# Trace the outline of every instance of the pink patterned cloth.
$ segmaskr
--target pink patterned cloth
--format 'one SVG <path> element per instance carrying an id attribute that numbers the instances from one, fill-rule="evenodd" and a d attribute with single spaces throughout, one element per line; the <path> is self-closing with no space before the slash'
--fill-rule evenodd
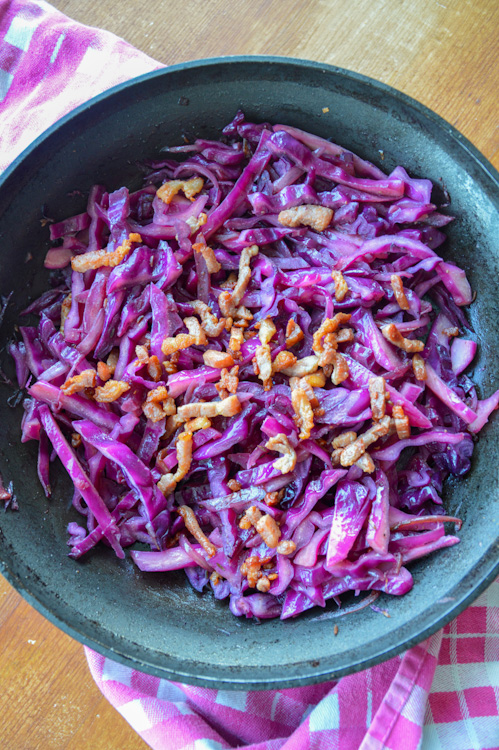
<path id="1" fill-rule="evenodd" d="M 106 697 L 154 750 L 218 750 L 237 747 L 249 750 L 417 750 L 493 750 L 499 747 L 499 578 L 477 601 L 449 625 L 423 643 L 384 664 L 334 682 L 309 687 L 260 692 L 227 691 L 193 687 L 159 679 L 122 666 L 86 648 L 86 654 L 93 677 Z M 118 83 L 162 66 L 112 34 L 75 23 L 43 1 L 0 0 L 0 170 L 4 168 L 50 124 L 90 97 Z"/>
<path id="2" fill-rule="evenodd" d="M 255 692 L 217 690 L 190 686 L 159 679 L 120 665 L 88 649 L 86 653 L 92 674 L 101 691 L 153 750 L 224 750 L 229 747 L 250 750 L 435 750 L 493 750 L 499 748 L 499 578 L 472 605 L 442 630 L 419 645 L 380 665 L 334 682 L 300 688 Z"/>

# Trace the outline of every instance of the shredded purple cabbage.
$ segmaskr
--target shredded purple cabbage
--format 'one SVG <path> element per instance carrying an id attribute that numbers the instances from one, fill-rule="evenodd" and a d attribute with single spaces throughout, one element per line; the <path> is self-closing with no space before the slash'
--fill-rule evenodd
<path id="1" fill-rule="evenodd" d="M 39 324 L 20 326 L 21 340 L 10 344 L 20 388 L 27 388 L 21 440 L 39 440 L 38 472 L 45 494 L 50 497 L 49 466 L 57 454 L 74 483 L 73 505 L 83 520 L 68 524 L 70 556 L 78 559 L 101 541 L 122 557 L 127 546 L 140 571 L 183 570 L 197 592 L 210 587 L 217 599 L 227 599 L 234 616 L 290 618 L 348 592 L 371 592 L 351 612 L 372 604 L 380 592 L 402 596 L 414 583 L 406 564 L 460 540 L 445 533 L 445 522 L 461 522 L 442 513 L 442 487 L 449 474 L 459 477 L 469 471 L 474 438 L 499 403 L 499 391 L 481 401 L 466 371 L 478 348 L 462 309 L 473 297 L 464 271 L 436 254 L 446 236 L 440 231 L 453 218 L 438 210 L 429 180 L 410 177 L 401 166 L 390 174 L 333 143 L 288 126 L 249 123 L 239 112 L 218 141 L 201 140 L 169 150 L 173 157 L 141 165 L 145 187 L 131 194 L 125 186 L 109 194 L 101 185 L 92 188 L 86 212 L 50 226 L 52 243 L 44 265 L 58 273 L 59 283 L 23 312 L 40 316 Z M 3 499 L 12 497 L 0 484 Z"/>

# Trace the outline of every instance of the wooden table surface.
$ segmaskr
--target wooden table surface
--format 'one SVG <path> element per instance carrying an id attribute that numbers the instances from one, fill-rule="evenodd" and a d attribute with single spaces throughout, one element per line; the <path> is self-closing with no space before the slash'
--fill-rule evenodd
<path id="1" fill-rule="evenodd" d="M 55 0 L 54 6 L 79 22 L 111 30 L 165 65 L 192 59 L 237 54 L 271 54 L 312 59 L 351 69 L 390 84 L 430 107 L 459 129 L 494 165 L 499 168 L 499 138 L 497 108 L 499 3 L 495 0 L 288 0 L 150 0 L 146 3 L 130 0 Z M 147 746 L 101 695 L 90 676 L 81 645 L 65 635 L 38 614 L 0 577 L 0 746 L 4 750 L 85 750 L 140 750 Z"/>

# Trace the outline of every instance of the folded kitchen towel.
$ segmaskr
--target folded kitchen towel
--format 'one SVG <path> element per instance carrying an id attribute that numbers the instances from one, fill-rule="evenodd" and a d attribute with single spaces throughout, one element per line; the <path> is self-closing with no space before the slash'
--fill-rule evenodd
<path id="1" fill-rule="evenodd" d="M 450 624 L 418 646 L 385 663 L 334 682 L 300 688 L 259 692 L 218 690 L 194 687 L 159 679 L 120 665 L 86 648 L 90 670 L 101 691 L 154 750 L 219 750 L 223 748 L 249 748 L 253 750 L 358 750 L 417 750 L 491 750 L 499 748 L 499 578 L 477 601 Z M 20 0 L 0 0 L 0 171 L 6 168 L 30 143 L 57 119 L 99 92 L 139 74 L 162 67 L 158 63 L 110 33 L 73 22 L 42 0 L 24 3 Z"/>

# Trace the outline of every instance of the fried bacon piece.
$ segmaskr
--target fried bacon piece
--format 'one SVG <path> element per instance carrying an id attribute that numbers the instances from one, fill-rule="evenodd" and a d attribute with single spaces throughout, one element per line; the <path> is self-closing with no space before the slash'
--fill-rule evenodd
<path id="1" fill-rule="evenodd" d="M 400 333 L 395 324 L 391 323 L 382 327 L 381 330 L 382 334 L 389 342 L 405 351 L 409 353 L 419 352 L 424 349 L 424 344 L 422 341 L 415 339 L 411 340 L 406 338 Z"/>
<path id="2" fill-rule="evenodd" d="M 340 325 L 349 321 L 351 317 L 351 314 L 340 313 L 336 313 L 333 318 L 326 318 L 321 325 L 313 335 L 313 351 L 318 355 L 325 350 L 322 340 L 327 334 L 336 332 Z"/>
<path id="3" fill-rule="evenodd" d="M 241 327 L 231 327 L 231 334 L 229 342 L 229 350 L 235 355 L 240 353 L 241 347 L 244 342 L 244 329 Z"/>
<path id="4" fill-rule="evenodd" d="M 255 526 L 256 530 L 260 535 L 265 543 L 269 548 L 273 548 L 277 547 L 281 534 L 281 532 L 275 520 L 272 516 L 265 514 L 258 520 Z"/>
<path id="5" fill-rule="evenodd" d="M 385 416 L 379 422 L 375 423 L 372 427 L 343 449 L 340 458 L 340 462 L 342 466 L 347 467 L 352 465 L 357 462 L 359 458 L 363 455 L 369 446 L 375 442 L 381 437 L 387 435 L 391 427 L 391 420 L 389 416 Z"/>
<path id="6" fill-rule="evenodd" d="M 97 365 L 97 373 L 101 381 L 104 382 L 108 381 L 112 376 L 111 370 L 107 364 L 101 361 L 99 361 Z"/>
<path id="7" fill-rule="evenodd" d="M 67 395 L 72 395 L 83 391 L 87 388 L 96 388 L 97 372 L 92 369 L 88 369 L 81 372 L 80 374 L 67 379 L 65 383 L 61 386 L 61 390 Z"/>
<path id="8" fill-rule="evenodd" d="M 292 399 L 292 403 L 295 414 L 294 419 L 300 430 L 299 437 L 302 440 L 310 438 L 311 431 L 314 426 L 314 415 L 311 403 L 305 391 L 301 388 L 294 388 L 291 393 Z"/>
<path id="9" fill-rule="evenodd" d="M 414 354 L 412 359 L 412 363 L 414 374 L 417 380 L 426 380 L 427 376 L 425 361 L 420 354 Z"/>
<path id="10" fill-rule="evenodd" d="M 207 213 L 201 212 L 197 218 L 192 216 L 187 219 L 185 223 L 189 226 L 191 230 L 191 234 L 197 232 L 200 227 L 207 223 Z M 216 263 L 216 259 L 213 254 L 213 259 Z M 207 249 L 210 250 L 210 248 Z"/>
<path id="11" fill-rule="evenodd" d="M 173 180 L 165 182 L 156 192 L 156 194 L 164 203 L 169 204 L 181 190 L 187 198 L 191 200 L 201 191 L 204 185 L 204 180 L 200 177 L 195 177 L 187 180 Z"/>
<path id="12" fill-rule="evenodd" d="M 124 381 L 109 380 L 102 386 L 97 386 L 95 389 L 94 397 L 97 402 L 113 402 L 119 398 L 130 389 L 130 384 Z"/>
<path id="13" fill-rule="evenodd" d="M 240 257 L 239 268 L 239 276 L 232 292 L 225 291 L 220 294 L 218 300 L 221 312 L 226 317 L 234 317 L 237 309 L 245 293 L 251 278 L 251 271 L 250 264 L 251 258 L 258 254 L 259 250 L 258 245 L 253 245 L 243 249 Z"/>
<path id="14" fill-rule="evenodd" d="M 252 359 L 255 373 L 263 383 L 264 390 L 267 391 L 272 387 L 272 365 L 270 345 L 266 344 L 257 347 L 253 361 Z"/>
<path id="15" fill-rule="evenodd" d="M 341 271 L 332 270 L 332 275 L 335 285 L 335 297 L 336 301 L 341 302 L 345 297 L 349 290 L 347 283 Z"/>
<path id="16" fill-rule="evenodd" d="M 390 280 L 391 286 L 398 304 L 401 309 L 406 311 L 410 309 L 410 306 L 405 293 L 404 289 L 403 282 L 400 276 L 396 274 L 392 274 Z"/>
<path id="17" fill-rule="evenodd" d="M 295 364 L 282 370 L 284 374 L 290 377 L 302 377 L 316 372 L 319 366 L 319 358 L 315 355 L 311 355 L 295 361 Z"/>
<path id="18" fill-rule="evenodd" d="M 201 319 L 201 327 L 209 338 L 218 337 L 222 332 L 225 327 L 226 320 L 223 318 L 218 319 L 211 311 L 210 307 L 205 303 L 200 300 L 197 300 L 192 303 L 193 310 Z"/>
<path id="19" fill-rule="evenodd" d="M 284 496 L 284 490 L 280 490 L 278 491 L 268 492 L 265 494 L 264 501 L 268 506 L 273 507 L 279 505 L 280 501 Z"/>
<path id="20" fill-rule="evenodd" d="M 182 419 L 177 413 L 169 417 L 166 422 L 165 427 L 165 431 L 163 437 L 167 439 L 181 426 L 183 425 L 186 420 Z"/>
<path id="21" fill-rule="evenodd" d="M 277 550 L 278 554 L 285 555 L 289 555 L 293 553 L 296 549 L 296 543 L 291 540 L 284 540 L 279 542 L 277 546 Z"/>
<path id="22" fill-rule="evenodd" d="M 295 450 L 290 444 L 287 437 L 284 433 L 280 433 L 269 439 L 265 445 L 268 450 L 273 450 L 282 454 L 282 458 L 274 461 L 273 466 L 276 470 L 280 470 L 282 474 L 287 474 L 294 470 L 297 458 Z"/>
<path id="23" fill-rule="evenodd" d="M 178 508 L 178 512 L 184 520 L 185 525 L 187 529 L 203 548 L 207 553 L 211 557 L 216 554 L 217 550 L 216 546 L 211 542 L 201 529 L 193 511 L 190 507 L 183 505 Z"/>
<path id="24" fill-rule="evenodd" d="M 165 338 L 161 346 L 162 353 L 168 356 L 184 349 L 188 348 L 196 343 L 194 336 L 188 334 L 182 333 L 177 335 L 174 337 L 169 337 Z"/>
<path id="25" fill-rule="evenodd" d="M 219 285 L 222 289 L 233 290 L 237 283 L 237 275 L 233 270 L 228 276 L 226 280 L 220 283 Z"/>
<path id="26" fill-rule="evenodd" d="M 243 562 L 241 566 L 241 574 L 246 577 L 250 588 L 258 588 L 258 584 L 263 580 L 262 589 L 258 590 L 267 591 L 270 587 L 270 582 L 267 576 L 262 573 L 261 568 L 263 567 L 271 561 L 270 557 L 261 558 L 256 555 L 249 555 Z M 269 586 L 265 583 L 265 579 L 268 582 Z"/>
<path id="27" fill-rule="evenodd" d="M 152 355 L 149 359 L 147 365 L 147 371 L 149 376 L 152 380 L 156 382 L 160 380 L 162 375 L 162 367 L 160 361 L 156 355 Z"/>
<path id="28" fill-rule="evenodd" d="M 342 382 L 349 377 L 349 372 L 348 365 L 345 359 L 341 353 L 335 351 L 334 367 L 331 379 L 334 385 L 338 385 Z"/>
<path id="29" fill-rule="evenodd" d="M 185 432 L 189 432 L 192 433 L 204 429 L 211 427 L 211 421 L 206 417 L 198 417 L 185 423 Z"/>
<path id="30" fill-rule="evenodd" d="M 178 465 L 175 474 L 169 473 L 162 476 L 157 485 L 161 492 L 166 496 L 172 493 L 175 489 L 178 482 L 186 476 L 190 468 L 192 460 L 192 449 L 193 445 L 191 432 L 183 432 L 178 437 L 176 443 L 176 450 Z"/>
<path id="31" fill-rule="evenodd" d="M 234 359 L 230 353 L 213 350 L 208 350 L 203 353 L 203 360 L 206 365 L 211 367 L 220 369 L 225 368 L 231 368 L 234 364 Z"/>
<path id="32" fill-rule="evenodd" d="M 60 332 L 64 334 L 65 321 L 68 315 L 71 308 L 72 300 L 72 296 L 71 291 L 64 299 L 62 303 L 61 312 Z"/>
<path id="33" fill-rule="evenodd" d="M 453 337 L 459 336 L 460 331 L 458 327 L 447 327 L 449 328 L 444 328 L 442 331 L 443 334 L 450 338 Z"/>
<path id="34" fill-rule="evenodd" d="M 404 411 L 403 406 L 398 404 L 394 404 L 392 408 L 392 414 L 396 429 L 399 439 L 405 439 L 410 437 L 410 426 L 409 419 L 406 415 Z"/>
<path id="35" fill-rule="evenodd" d="M 192 246 L 195 252 L 200 252 L 204 258 L 207 266 L 208 273 L 216 273 L 221 270 L 221 265 L 217 260 L 214 252 L 212 248 L 208 246 L 203 242 L 198 243 L 194 243 Z M 200 215 L 206 217 L 206 214 L 202 214 Z M 206 223 L 206 218 L 205 220 L 202 224 Z"/>
<path id="36" fill-rule="evenodd" d="M 272 364 L 272 370 L 274 373 L 283 371 L 287 369 L 292 367 L 296 364 L 297 360 L 296 356 L 290 352 L 282 350 L 284 351 L 279 352 Z"/>
<path id="37" fill-rule="evenodd" d="M 217 402 L 197 402 L 183 405 L 178 408 L 177 415 L 181 421 L 186 421 L 198 417 L 205 417 L 212 418 L 218 416 L 230 417 L 241 412 L 241 405 L 236 395 L 232 395 L 227 398 Z"/>
<path id="38" fill-rule="evenodd" d="M 221 398 L 226 398 L 229 393 L 236 394 L 239 383 L 239 379 L 238 377 L 239 367 L 237 366 L 233 366 L 230 371 L 226 368 L 221 369 L 221 377 L 219 383 L 215 384 L 215 386 Z"/>
<path id="39" fill-rule="evenodd" d="M 153 422 L 157 422 L 166 417 L 173 416 L 176 412 L 176 407 L 174 399 L 168 396 L 168 392 L 165 386 L 160 386 L 149 392 L 145 401 L 142 407 L 144 415 Z"/>
<path id="40" fill-rule="evenodd" d="M 333 439 L 332 443 L 332 447 L 335 449 L 343 448 L 349 445 L 357 439 L 357 433 L 354 431 L 348 431 L 339 435 Z"/>
<path id="41" fill-rule="evenodd" d="M 227 483 L 227 485 L 231 491 L 232 492 L 238 492 L 242 489 L 242 485 L 238 481 L 234 479 L 230 479 Z"/>
<path id="42" fill-rule="evenodd" d="M 385 379 L 381 376 L 377 377 L 369 378 L 369 385 L 368 385 L 370 397 L 372 416 L 372 418 L 375 422 L 381 419 L 385 416 L 386 406 L 386 400 L 387 396 Z"/>
<path id="43" fill-rule="evenodd" d="M 355 463 L 356 466 L 360 468 L 364 472 L 370 474 L 375 471 L 375 465 L 373 461 L 371 456 L 367 452 L 360 456 L 360 457 Z"/>
<path id="44" fill-rule="evenodd" d="M 258 579 L 257 583 L 256 584 L 256 589 L 262 593 L 266 593 L 270 590 L 271 584 L 270 580 L 268 576 L 262 575 L 262 577 Z"/>
<path id="45" fill-rule="evenodd" d="M 317 232 L 321 232 L 325 230 L 333 219 L 334 213 L 332 209 L 321 206 L 313 205 L 302 205 L 281 211 L 278 216 L 278 220 L 282 225 L 290 227 L 309 226 Z"/>
<path id="46" fill-rule="evenodd" d="M 301 328 L 298 323 L 292 319 L 290 319 L 287 324 L 285 338 L 286 347 L 289 348 L 293 346 L 304 338 L 304 334 Z"/>
<path id="47" fill-rule="evenodd" d="M 207 345 L 208 341 L 205 333 L 199 321 L 194 317 L 186 317 L 183 321 L 188 330 L 190 335 L 194 338 L 194 343 L 197 345 Z"/>
<path id="48" fill-rule="evenodd" d="M 114 267 L 120 264 L 131 251 L 133 243 L 140 243 L 142 239 L 139 233 L 130 233 L 128 237 L 113 251 L 109 252 L 105 249 L 87 252 L 72 258 L 71 263 L 72 269 L 77 272 L 83 273 L 89 270 L 96 269 L 102 267 Z"/>

